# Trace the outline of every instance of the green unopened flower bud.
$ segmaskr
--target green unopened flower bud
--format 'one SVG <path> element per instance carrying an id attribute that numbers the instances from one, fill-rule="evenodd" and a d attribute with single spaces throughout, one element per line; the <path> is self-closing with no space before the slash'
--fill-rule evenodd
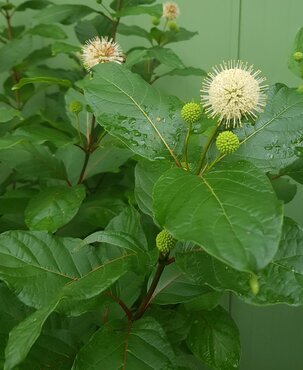
<path id="1" fill-rule="evenodd" d="M 298 62 L 301 62 L 303 59 L 303 53 L 298 51 L 293 54 L 293 59 Z"/>
<path id="2" fill-rule="evenodd" d="M 69 105 L 69 111 L 72 113 L 78 114 L 83 110 L 83 106 L 81 102 L 79 101 L 72 101 Z"/>
<path id="3" fill-rule="evenodd" d="M 160 19 L 159 18 L 154 16 L 153 18 L 152 16 L 152 24 L 156 26 L 158 26 L 160 23 Z"/>
<path id="4" fill-rule="evenodd" d="M 102 2 L 102 0 L 96 0 L 96 3 L 101 4 Z"/>
<path id="5" fill-rule="evenodd" d="M 256 275 L 252 275 L 249 281 L 250 287 L 253 295 L 257 295 L 259 292 L 260 287 L 259 284 L 258 279 Z"/>
<path id="6" fill-rule="evenodd" d="M 297 89 L 297 92 L 301 94 L 303 93 L 303 85 L 299 85 Z"/>
<path id="7" fill-rule="evenodd" d="M 239 148 L 240 144 L 238 137 L 231 131 L 224 131 L 219 134 L 216 140 L 216 145 L 218 150 L 223 154 L 230 154 L 234 152 Z"/>
<path id="8" fill-rule="evenodd" d="M 192 102 L 191 102 L 184 105 L 181 111 L 181 116 L 183 120 L 189 124 L 192 124 L 198 121 L 201 117 L 201 108 L 199 104 Z"/>
<path id="9" fill-rule="evenodd" d="M 179 31 L 179 27 L 176 22 L 172 21 L 170 21 L 169 23 L 168 21 L 168 26 L 171 31 L 175 31 L 177 32 Z"/>
<path id="10" fill-rule="evenodd" d="M 156 244 L 158 249 L 162 254 L 167 255 L 174 247 L 176 243 L 176 241 L 167 230 L 163 230 L 157 235 L 156 240 Z"/>

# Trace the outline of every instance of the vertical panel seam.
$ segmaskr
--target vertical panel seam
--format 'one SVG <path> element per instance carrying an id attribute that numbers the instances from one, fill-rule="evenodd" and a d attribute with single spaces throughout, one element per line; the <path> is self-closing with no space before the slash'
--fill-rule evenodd
<path id="1" fill-rule="evenodd" d="M 238 23 L 238 37 L 237 54 L 237 59 L 239 60 L 241 57 L 241 52 L 240 54 L 241 46 L 241 35 L 242 17 L 242 0 L 239 0 L 239 6 Z"/>

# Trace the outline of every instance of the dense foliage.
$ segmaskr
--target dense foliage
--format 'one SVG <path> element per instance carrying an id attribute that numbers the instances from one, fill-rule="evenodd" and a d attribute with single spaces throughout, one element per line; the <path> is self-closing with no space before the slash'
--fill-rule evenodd
<path id="1" fill-rule="evenodd" d="M 29 0 L 22 2 L 0 1 L 3 24 L 0 34 L 0 72 L 5 79 L 0 97 L 0 192 L 0 364 L 7 370 L 63 369 L 86 370 L 202 369 L 204 365 L 212 369 L 225 370 L 239 368 L 240 350 L 239 332 L 231 317 L 220 305 L 223 293 L 231 291 L 248 303 L 262 305 L 281 303 L 300 306 L 303 302 L 303 229 L 292 220 L 284 217 L 283 204 L 289 202 L 296 193 L 296 182 L 303 183 L 303 96 L 300 91 L 277 83 L 268 89 L 266 106 L 256 119 L 244 118 L 242 124 L 219 137 L 227 129 L 215 118 L 209 118 L 194 102 L 186 106 L 177 97 L 168 96 L 153 86 L 155 81 L 166 76 L 182 77 L 193 74 L 201 78 L 206 75 L 201 69 L 185 65 L 168 45 L 175 42 L 186 41 L 197 34 L 178 26 L 176 19 L 162 18 L 162 6 L 154 0 L 131 0 L 97 1 L 94 9 L 84 4 L 55 4 L 47 0 Z M 125 63 L 101 63 L 86 71 L 80 58 L 81 44 L 99 35 L 115 39 L 118 34 L 139 36 L 143 45 L 129 48 L 123 44 Z M 303 32 L 299 31 L 289 64 L 293 71 L 303 77 Z M 128 16 L 147 14 L 153 17 L 150 30 L 129 24 Z M 78 44 L 67 39 L 72 27 L 78 39 Z M 24 24 L 15 26 L 14 17 L 24 18 Z M 27 22 L 29 13 L 33 22 Z"/>

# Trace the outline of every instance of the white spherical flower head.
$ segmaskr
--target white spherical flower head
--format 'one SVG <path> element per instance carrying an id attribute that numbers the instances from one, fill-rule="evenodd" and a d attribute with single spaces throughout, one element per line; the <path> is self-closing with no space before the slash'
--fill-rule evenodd
<path id="1" fill-rule="evenodd" d="M 82 48 L 82 56 L 83 64 L 87 70 L 89 70 L 96 65 L 100 63 L 113 62 L 120 64 L 124 62 L 124 55 L 122 50 L 119 44 L 115 42 L 112 38 L 108 40 L 108 37 L 101 37 L 101 38 L 97 36 L 93 39 L 87 41 L 86 43 Z"/>
<path id="2" fill-rule="evenodd" d="M 218 67 L 214 67 L 213 70 L 203 82 L 201 92 L 202 105 L 204 106 L 209 117 L 214 118 L 218 118 L 219 122 L 225 123 L 226 127 L 234 127 L 241 126 L 241 121 L 242 117 L 249 118 L 255 118 L 258 113 L 262 112 L 266 102 L 266 96 L 265 91 L 267 86 L 263 84 L 266 79 L 259 76 L 261 72 L 253 70 L 253 66 L 248 66 L 248 64 L 240 61 L 231 61 Z"/>
<path id="3" fill-rule="evenodd" d="M 179 16 L 180 12 L 179 8 L 177 4 L 173 2 L 167 2 L 163 4 L 163 18 L 164 18 L 170 21 L 174 20 Z"/>

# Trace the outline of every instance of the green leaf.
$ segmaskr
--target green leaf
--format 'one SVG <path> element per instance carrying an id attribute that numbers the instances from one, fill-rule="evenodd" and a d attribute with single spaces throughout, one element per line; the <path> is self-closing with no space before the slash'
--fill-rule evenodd
<path id="1" fill-rule="evenodd" d="M 173 264 L 166 267 L 163 273 L 151 300 L 152 303 L 162 305 L 183 303 L 189 301 L 195 297 L 199 296 L 209 291 L 209 288 L 192 282 L 175 264 Z M 153 276 L 151 276 L 149 282 L 150 286 Z"/>
<path id="2" fill-rule="evenodd" d="M 155 2 L 155 0 L 124 0 L 121 5 L 120 1 L 119 3 L 119 0 L 113 0 L 110 5 L 111 9 L 115 10 L 122 5 L 122 9 L 125 8 L 132 7 L 136 6 L 141 5 L 151 4 Z"/>
<path id="3" fill-rule="evenodd" d="M 85 5 L 71 4 L 55 4 L 49 6 L 46 8 L 42 9 L 39 13 L 34 16 L 34 20 L 40 23 L 44 23 L 46 24 L 58 22 L 65 25 L 69 25 L 74 23 L 80 19 L 95 11 L 94 9 L 90 7 Z"/>
<path id="4" fill-rule="evenodd" d="M 35 312 L 29 316 L 11 331 L 5 352 L 6 359 L 4 367 L 4 370 L 10 370 L 14 369 L 16 365 L 23 361 L 27 355 L 29 351 L 41 333 L 42 327 L 46 320 L 49 316 L 55 309 L 59 301 L 57 300 L 45 307 Z"/>
<path id="5" fill-rule="evenodd" d="M 143 248 L 147 249 L 147 242 L 146 237 L 141 224 L 141 215 L 134 207 L 130 206 L 123 210 L 120 214 L 112 219 L 107 226 L 105 230 L 109 231 L 124 232 L 134 236 L 139 241 Z"/>
<path id="6" fill-rule="evenodd" d="M 3 196 L 0 197 L 0 214 L 15 214 L 22 213 L 22 215 L 29 201 L 36 193 L 37 192 L 33 189 L 14 189 L 16 190 L 11 190 L 6 192 Z"/>
<path id="7" fill-rule="evenodd" d="M 93 336 L 88 344 L 83 347 L 79 353 L 73 365 L 73 370 L 83 370 L 87 369 L 96 370 L 100 370 L 100 363 L 105 370 L 116 370 L 120 368 L 127 370 L 149 370 L 151 369 L 160 370 L 164 369 L 171 370 L 175 369 L 174 354 L 172 349 L 162 328 L 154 318 L 146 317 L 142 319 L 126 325 L 122 323 L 110 323 L 106 325 Z"/>
<path id="8" fill-rule="evenodd" d="M 36 35 L 47 38 L 56 39 L 60 40 L 61 39 L 65 39 L 68 37 L 66 33 L 59 26 L 51 24 L 38 24 L 26 32 L 32 35 Z"/>
<path id="9" fill-rule="evenodd" d="M 149 53 L 152 58 L 154 58 L 164 65 L 174 68 L 183 68 L 185 67 L 182 61 L 181 60 L 172 50 L 168 48 L 164 48 L 159 46 L 152 47 L 154 48 L 149 49 Z"/>
<path id="10" fill-rule="evenodd" d="M 0 48 L 1 59 L 0 68 L 0 73 L 4 72 L 11 69 L 13 67 L 22 62 L 22 60 L 26 58 L 32 51 L 32 38 L 29 36 L 25 36 L 21 39 L 15 39 L 9 42 Z"/>
<path id="11" fill-rule="evenodd" d="M 151 162 L 146 160 L 142 160 L 137 163 L 135 170 L 135 197 L 139 207 L 141 211 L 153 217 L 153 204 L 152 193 L 154 185 L 161 175 L 171 167 L 168 163 L 158 161 L 156 162 Z"/>
<path id="12" fill-rule="evenodd" d="M 9 333 L 13 327 L 19 323 L 19 321 L 25 318 L 27 314 L 31 313 L 31 309 L 28 308 L 22 304 L 8 288 L 2 282 L 0 285 L 0 340 L 0 365 L 3 370 L 4 362 L 4 352 L 6 344 L 8 339 Z"/>
<path id="13" fill-rule="evenodd" d="M 83 20 L 77 23 L 75 27 L 75 32 L 77 37 L 79 41 L 83 44 L 87 41 L 97 36 L 111 36 L 113 24 L 107 17 L 99 13 L 96 17 L 91 20 Z"/>
<path id="14" fill-rule="evenodd" d="M 282 210 L 281 203 L 277 200 L 267 177 L 258 169 L 248 162 L 239 162 L 230 164 L 220 165 L 201 178 L 179 169 L 173 169 L 166 172 L 157 182 L 154 188 L 154 209 L 155 217 L 161 226 L 166 228 L 175 238 L 183 240 L 190 240 L 202 246 L 207 252 L 238 270 L 257 271 L 265 267 L 271 260 L 277 251 L 281 234 L 282 220 Z"/>
<path id="15" fill-rule="evenodd" d="M 21 78 L 19 82 L 13 86 L 12 90 L 17 90 L 28 84 L 41 83 L 43 83 L 51 85 L 56 85 L 63 86 L 68 88 L 72 86 L 72 85 L 71 81 L 63 79 L 61 79 L 53 77 L 33 77 L 31 78 Z"/>
<path id="16" fill-rule="evenodd" d="M 134 25 L 128 25 L 120 23 L 118 29 L 118 33 L 124 35 L 132 35 L 145 38 L 146 39 L 150 39 L 150 35 L 144 28 Z"/>
<path id="17" fill-rule="evenodd" d="M 289 203 L 295 196 L 297 192 L 297 185 L 292 183 L 290 183 L 289 179 L 285 178 L 277 178 L 271 180 L 272 185 L 277 197 L 285 203 Z"/>
<path id="18" fill-rule="evenodd" d="M 185 272 L 188 277 L 201 284 L 205 283 L 219 290 L 230 290 L 238 294 L 241 299 L 251 304 L 264 305 L 282 303 L 286 303 L 292 305 L 297 305 L 302 304 L 303 300 L 303 232 L 302 228 L 293 221 L 289 219 L 285 219 L 282 236 L 278 252 L 266 268 L 262 270 L 256 275 L 259 286 L 259 292 L 256 296 L 251 292 L 250 283 L 251 275 L 246 273 L 240 272 L 233 269 L 203 252 L 200 248 L 194 247 L 187 248 L 177 256 L 177 262 L 181 269 Z"/>
<path id="19" fill-rule="evenodd" d="M 121 257 L 103 262 L 98 255 L 94 247 L 83 245 L 82 241 L 78 239 L 56 237 L 43 232 L 12 231 L 0 235 L 0 278 L 8 284 L 17 295 L 21 301 L 30 306 L 37 308 L 43 308 L 56 299 L 60 299 L 59 309 L 70 314 L 74 312 L 81 312 L 80 303 L 98 296 L 126 272 L 135 257 L 135 252 L 124 253 Z"/>
<path id="20" fill-rule="evenodd" d="M 288 66 L 291 71 L 297 76 L 301 78 L 303 78 L 303 61 L 297 61 L 293 58 L 293 54 L 296 52 L 303 52 L 303 27 L 301 28 L 300 28 L 296 35 L 294 43 L 290 54 L 288 60 Z"/>
<path id="21" fill-rule="evenodd" d="M 182 27 L 180 27 L 178 31 L 169 31 L 163 32 L 163 36 L 161 38 L 162 43 L 166 44 L 183 41 L 189 40 L 196 35 L 198 35 L 198 32 L 195 32 L 189 31 Z"/>
<path id="22" fill-rule="evenodd" d="M 282 169 L 280 171 L 279 175 L 283 176 L 286 175 L 290 177 L 296 181 L 301 184 L 303 184 L 303 159 L 302 157 L 298 157 L 294 162 Z"/>
<path id="23" fill-rule="evenodd" d="M 179 110 L 181 107 L 181 102 L 175 98 L 170 98 L 164 95 L 124 67 L 115 63 L 104 63 L 97 66 L 94 70 L 94 76 L 93 80 L 87 79 L 84 84 L 85 96 L 88 102 L 92 108 L 97 119 L 110 134 L 117 137 L 127 145 L 131 150 L 140 155 L 153 160 L 162 158 L 173 157 L 177 160 L 176 155 L 182 150 L 185 127 L 179 115 Z"/>
<path id="24" fill-rule="evenodd" d="M 52 2 L 47 0 L 29 0 L 22 3 L 15 8 L 15 11 L 23 11 L 27 9 L 42 9 L 46 7 L 47 5 L 52 4 Z"/>
<path id="25" fill-rule="evenodd" d="M 161 76 L 161 77 L 168 76 L 199 76 L 201 77 L 206 76 L 206 72 L 203 70 L 199 68 L 189 67 L 185 67 L 183 68 L 176 68 L 162 75 Z"/>
<path id="26" fill-rule="evenodd" d="M 76 53 L 81 51 L 81 48 L 78 46 L 76 46 L 62 42 L 54 42 L 51 46 L 51 51 L 53 56 L 55 56 L 59 54 L 69 54 Z"/>
<path id="27" fill-rule="evenodd" d="M 66 180 L 66 173 L 62 162 L 52 155 L 49 149 L 45 146 L 32 143 L 23 138 L 11 136 L 6 138 L 0 139 L 0 160 L 9 167 L 26 176 L 29 176 L 33 178 L 52 178 Z"/>
<path id="28" fill-rule="evenodd" d="M 16 117 L 22 119 L 22 117 L 20 111 L 14 108 L 9 105 L 2 102 L 0 102 L 0 123 L 9 121 Z"/>
<path id="29" fill-rule="evenodd" d="M 38 144 L 42 144 L 47 142 L 52 143 L 58 148 L 67 146 L 72 143 L 76 142 L 75 138 L 72 138 L 64 133 L 56 129 L 48 127 L 40 121 L 36 124 L 26 124 L 20 127 L 14 131 L 14 135 L 25 138 L 32 141 L 32 143 Z M 30 120 L 33 121 L 33 119 L 31 116 Z"/>
<path id="30" fill-rule="evenodd" d="M 122 17 L 126 16 L 135 15 L 147 14 L 153 16 L 160 17 L 162 14 L 162 7 L 161 3 L 156 5 L 148 6 L 135 6 L 123 7 L 120 11 L 116 13 L 116 17 Z"/>
<path id="31" fill-rule="evenodd" d="M 265 172 L 269 172 L 278 173 L 280 170 L 289 165 L 296 159 L 295 153 L 302 140 L 300 132 L 303 130 L 303 95 L 298 93 L 294 89 L 290 89 L 282 85 L 276 85 L 271 88 L 265 110 L 259 117 L 254 125 L 249 124 L 245 124 L 244 127 L 237 132 L 242 140 L 239 150 L 230 157 L 236 160 L 245 159 L 253 163 Z"/>
<path id="32" fill-rule="evenodd" d="M 83 186 L 72 187 L 62 186 L 58 186 L 56 187 L 49 187 L 43 190 L 37 195 L 32 198 L 25 209 L 25 221 L 28 227 L 32 230 L 45 230 L 50 232 L 54 232 L 59 228 L 68 223 L 77 213 L 82 202 L 85 197 L 85 190 Z"/>
<path id="33" fill-rule="evenodd" d="M 231 370 L 239 367 L 240 355 L 240 341 L 238 328 L 230 316 L 221 306 L 212 311 L 203 311 L 198 314 L 193 314 L 193 322 L 187 339 L 187 343 L 192 352 L 212 369 L 219 370 Z"/>

